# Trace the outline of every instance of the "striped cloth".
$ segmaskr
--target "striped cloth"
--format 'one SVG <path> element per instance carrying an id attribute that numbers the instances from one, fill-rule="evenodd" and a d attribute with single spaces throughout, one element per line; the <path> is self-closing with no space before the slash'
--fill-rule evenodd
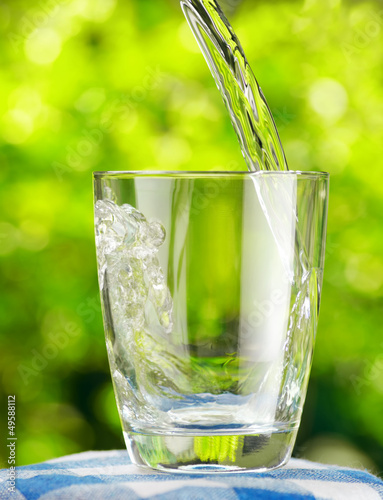
<path id="1" fill-rule="evenodd" d="M 142 470 L 131 464 L 126 451 L 111 451 L 107 452 L 89 452 L 68 456 L 29 466 L 17 467 L 15 492 L 9 491 L 9 469 L 0 470 L 0 499 L 31 500 L 143 500 L 248 500 L 252 499 L 283 500 L 291 499 L 304 500 L 318 499 L 345 500 L 383 500 L 383 482 L 367 472 L 293 459 L 284 468 L 266 473 L 252 473 L 199 475 L 162 473 Z"/>

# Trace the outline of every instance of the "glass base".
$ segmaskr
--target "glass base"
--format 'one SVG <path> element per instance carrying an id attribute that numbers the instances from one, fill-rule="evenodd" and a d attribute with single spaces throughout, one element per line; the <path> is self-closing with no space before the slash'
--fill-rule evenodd
<path id="1" fill-rule="evenodd" d="M 290 458 L 297 433 L 296 429 L 280 432 L 272 432 L 265 434 L 227 435 L 209 435 L 193 436 L 159 435 L 124 432 L 125 439 L 130 457 L 133 463 L 139 466 L 168 472 L 199 473 L 246 472 L 260 472 L 278 468 L 286 464 Z"/>

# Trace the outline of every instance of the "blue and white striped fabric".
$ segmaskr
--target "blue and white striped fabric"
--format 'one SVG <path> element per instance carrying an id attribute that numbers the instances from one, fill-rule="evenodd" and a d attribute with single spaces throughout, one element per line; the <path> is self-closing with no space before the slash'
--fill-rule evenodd
<path id="1" fill-rule="evenodd" d="M 265 473 L 196 475 L 161 473 L 142 470 L 131 464 L 126 451 L 112 451 L 108 452 L 88 452 L 48 461 L 40 464 L 21 467 L 17 467 L 16 492 L 8 492 L 8 470 L 0 470 L 0 499 L 31 500 L 143 500 L 248 500 L 252 499 L 283 500 L 293 499 L 302 500 L 326 499 L 337 500 L 383 500 L 383 482 L 367 472 L 293 459 L 282 469 Z"/>

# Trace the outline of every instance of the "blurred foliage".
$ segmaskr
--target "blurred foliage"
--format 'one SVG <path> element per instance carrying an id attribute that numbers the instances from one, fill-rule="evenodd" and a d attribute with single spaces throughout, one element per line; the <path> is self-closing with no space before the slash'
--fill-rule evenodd
<path id="1" fill-rule="evenodd" d="M 175 0 L 22 0 L 0 2 L 0 149 L 1 373 L 2 436 L 6 430 L 6 395 L 16 394 L 17 412 L 18 461 L 20 465 L 90 449 L 124 447 L 110 382 L 98 297 L 93 232 L 91 170 L 168 169 L 245 169 L 234 132 L 213 81 Z M 230 1 L 229 6 L 233 23 L 274 113 L 291 170 L 328 170 L 332 176 L 327 258 L 320 324 L 312 377 L 295 454 L 318 460 L 342 456 L 342 461 L 383 471 L 383 338 L 382 334 L 383 276 L 383 186 L 382 177 L 383 99 L 383 12 L 381 2 L 341 0 Z M 5 467 L 6 450 L 3 445 L 1 459 Z"/>

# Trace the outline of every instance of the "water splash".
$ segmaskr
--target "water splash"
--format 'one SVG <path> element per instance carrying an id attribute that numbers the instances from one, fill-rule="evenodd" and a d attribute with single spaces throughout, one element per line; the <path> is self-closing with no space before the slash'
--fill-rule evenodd
<path id="1" fill-rule="evenodd" d="M 239 40 L 216 0 L 180 0 L 182 10 L 205 58 L 227 108 L 241 147 L 242 154 L 250 171 L 288 171 L 287 161 L 273 117 L 264 95 L 255 77 Z M 294 271 L 286 259 L 286 242 L 294 241 L 296 261 L 300 263 L 300 269 L 294 273 L 304 282 L 310 267 L 306 250 L 299 232 L 292 241 L 289 227 L 285 223 L 283 210 L 276 216 L 274 207 L 284 205 L 287 214 L 293 212 L 296 220 L 295 198 L 291 196 L 291 192 L 280 189 L 280 183 L 271 178 L 254 176 L 252 179 L 261 205 L 277 246 L 287 274 L 292 282 Z"/>
<path id="2" fill-rule="evenodd" d="M 244 371 L 239 370 L 241 360 L 234 357 L 230 365 L 225 365 L 226 357 L 197 359 L 190 355 L 187 346 L 174 342 L 177 326 L 173 316 L 175 306 L 157 255 L 166 237 L 164 227 L 157 221 L 148 221 L 143 214 L 128 204 L 120 206 L 110 200 L 97 200 L 95 208 L 96 241 L 100 286 L 105 304 L 106 318 L 107 345 L 114 382 L 118 390 L 122 415 L 125 422 L 133 423 L 138 427 L 160 422 L 163 427 L 196 425 L 203 426 L 216 421 L 222 425 L 250 425 L 257 414 L 257 424 L 269 422 L 277 408 L 281 373 L 286 372 L 281 400 L 294 400 L 294 405 L 279 405 L 280 420 L 285 421 L 283 413 L 300 405 L 299 394 L 294 392 L 307 372 L 303 369 L 311 359 L 312 335 L 307 335 L 307 328 L 312 329 L 315 316 L 310 310 L 310 295 L 316 291 L 315 283 L 307 277 L 302 283 L 296 281 L 296 285 L 292 300 L 287 336 L 284 348 L 286 355 L 284 368 L 279 367 L 279 360 L 274 360 L 258 363 Z M 247 390 L 244 385 L 251 378 L 252 390 Z"/>
<path id="3" fill-rule="evenodd" d="M 148 222 L 140 212 L 128 204 L 119 206 L 110 200 L 98 200 L 95 206 L 96 245 L 97 249 L 100 289 L 108 288 L 113 295 L 111 302 L 116 313 L 115 317 L 120 320 L 119 330 L 133 334 L 144 326 L 153 308 L 160 326 L 165 333 L 171 333 L 173 326 L 172 299 L 162 270 L 159 264 L 157 256 L 158 251 L 165 239 L 165 230 L 159 222 Z"/>
<path id="4" fill-rule="evenodd" d="M 99 264 L 99 282 L 110 307 L 109 330 L 116 336 L 111 342 L 107 342 L 114 380 L 120 394 L 123 418 L 128 422 L 150 424 L 161 421 L 162 425 L 202 423 L 199 407 L 204 407 L 208 423 L 219 417 L 231 424 L 233 420 L 240 425 L 254 420 L 254 412 L 261 418 L 262 410 L 247 401 L 248 396 L 234 394 L 242 379 L 237 369 L 227 370 L 222 359 L 223 373 L 217 373 L 215 358 L 213 370 L 206 364 L 202 367 L 192 357 L 183 355 L 182 346 L 172 344 L 170 333 L 177 329 L 173 316 L 173 301 L 157 257 L 158 251 L 165 239 L 165 231 L 160 223 L 147 221 L 143 214 L 127 204 L 120 206 L 110 200 L 96 202 L 96 239 Z M 284 214 L 292 214 L 297 222 L 296 195 L 293 189 L 279 188 L 273 177 L 258 175 L 261 171 L 288 171 L 287 162 L 273 118 L 264 96 L 252 72 L 240 43 L 215 0 L 181 0 L 182 9 L 206 59 L 227 107 L 246 162 L 250 171 L 257 195 L 292 285 L 295 289 L 292 299 L 287 337 L 284 350 L 295 358 L 294 370 L 285 374 L 281 399 L 287 398 L 287 404 L 277 408 L 281 412 L 300 405 L 299 394 L 295 389 L 306 375 L 305 367 L 311 360 L 311 336 L 306 334 L 313 326 L 310 310 L 310 299 L 316 287 L 299 233 L 292 226 L 285 223 Z M 294 245 L 295 259 L 286 259 L 286 247 Z M 263 385 L 274 373 L 271 368 L 260 372 L 267 374 L 258 384 Z M 278 388 L 282 381 L 278 376 L 273 382 Z M 278 393 L 273 394 L 276 409 Z M 303 360 L 298 356 L 303 352 L 305 356 Z M 295 332 L 299 342 L 296 348 Z M 198 407 L 194 416 L 192 407 Z M 190 371 L 194 376 L 191 384 Z M 221 396 L 232 399 L 220 400 Z"/>
<path id="5" fill-rule="evenodd" d="M 215 0 L 181 0 L 181 5 L 183 12 L 205 58 L 228 110 L 241 147 L 242 153 L 250 171 L 271 170 L 271 171 L 288 170 L 287 162 L 274 120 L 265 98 L 250 67 L 242 47 L 229 22 Z"/>

